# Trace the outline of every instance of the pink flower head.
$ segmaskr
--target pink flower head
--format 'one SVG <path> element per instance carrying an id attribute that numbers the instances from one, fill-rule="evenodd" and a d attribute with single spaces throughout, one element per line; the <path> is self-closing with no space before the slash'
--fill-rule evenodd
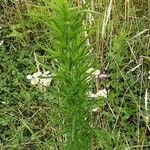
<path id="1" fill-rule="evenodd" d="M 108 78 L 108 75 L 104 74 L 100 74 L 99 77 L 100 80 L 104 80 Z"/>

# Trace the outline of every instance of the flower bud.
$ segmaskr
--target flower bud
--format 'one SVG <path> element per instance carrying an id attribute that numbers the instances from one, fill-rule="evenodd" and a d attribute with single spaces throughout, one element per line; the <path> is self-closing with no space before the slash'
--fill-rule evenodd
<path id="1" fill-rule="evenodd" d="M 109 77 L 105 74 L 101 74 L 98 76 L 100 80 L 105 80 Z"/>

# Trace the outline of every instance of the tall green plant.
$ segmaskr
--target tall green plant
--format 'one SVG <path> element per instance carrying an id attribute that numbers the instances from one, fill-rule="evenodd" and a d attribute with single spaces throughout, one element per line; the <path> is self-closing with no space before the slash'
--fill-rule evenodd
<path id="1" fill-rule="evenodd" d="M 50 5 L 51 9 L 51 14 L 50 19 L 47 15 L 47 19 L 41 18 L 44 23 L 47 27 L 51 36 L 51 40 L 52 46 L 46 51 L 50 57 L 54 60 L 55 72 L 54 82 L 58 82 L 57 83 L 53 92 L 55 93 L 55 97 L 59 99 L 60 103 L 60 112 L 64 121 L 61 126 L 61 128 L 66 136 L 66 145 L 63 149 L 71 150 L 84 149 L 86 150 L 91 149 L 91 129 L 88 124 L 87 120 L 89 113 L 88 107 L 87 92 L 89 87 L 88 78 L 88 74 L 85 72 L 90 68 L 89 55 L 89 51 L 85 43 L 86 39 L 85 34 L 84 35 L 85 30 L 83 24 L 84 14 L 77 8 L 73 7 L 73 3 L 66 0 L 57 0 Z M 48 4 L 47 0 L 45 4 Z M 43 17 L 45 17 L 45 13 Z"/>
<path id="2" fill-rule="evenodd" d="M 56 76 L 58 83 L 57 89 L 58 93 L 57 95 L 63 103 L 62 112 L 66 122 L 64 127 L 66 127 L 65 131 L 67 134 L 67 138 L 68 144 L 65 149 L 77 150 L 75 149 L 87 149 L 85 150 L 91 149 L 90 142 L 90 136 L 88 123 L 85 120 L 88 114 L 88 110 L 86 110 L 88 101 L 87 100 L 86 95 L 88 88 L 87 76 L 86 72 L 89 66 L 89 58 L 88 49 L 86 48 L 83 29 L 83 17 L 78 10 L 71 8 L 71 4 L 65 0 L 59 0 L 54 3 L 54 10 L 52 19 L 51 24 L 51 29 L 54 37 L 52 54 L 53 58 L 57 60 L 58 65 Z"/>

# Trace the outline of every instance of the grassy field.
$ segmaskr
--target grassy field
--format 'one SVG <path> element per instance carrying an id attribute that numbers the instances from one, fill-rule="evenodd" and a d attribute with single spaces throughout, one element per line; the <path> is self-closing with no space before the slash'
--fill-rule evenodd
<path id="1" fill-rule="evenodd" d="M 150 29 L 150 0 L 61 0 L 0 0 L 0 150 L 150 150 Z"/>

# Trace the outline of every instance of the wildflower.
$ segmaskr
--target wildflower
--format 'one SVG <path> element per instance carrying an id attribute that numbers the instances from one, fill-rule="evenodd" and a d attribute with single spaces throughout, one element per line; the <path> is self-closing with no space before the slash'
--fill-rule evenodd
<path id="1" fill-rule="evenodd" d="M 107 98 L 107 90 L 105 89 L 101 90 L 100 90 L 96 93 L 96 97 L 102 97 Z"/>
<path id="2" fill-rule="evenodd" d="M 41 76 L 42 74 L 42 73 L 38 71 L 39 72 L 34 73 L 32 76 L 36 78 L 37 77 Z"/>
<path id="3" fill-rule="evenodd" d="M 96 71 L 92 73 L 94 74 L 96 78 L 98 78 L 100 74 L 100 70 L 96 70 Z"/>
<path id="4" fill-rule="evenodd" d="M 37 72 L 32 75 L 27 75 L 27 79 L 30 80 L 31 80 L 31 84 L 34 85 L 38 84 L 40 79 L 39 80 L 39 76 L 43 75 L 42 74 L 41 72 Z"/>
<path id="5" fill-rule="evenodd" d="M 34 85 L 38 84 L 39 82 L 39 78 L 34 78 L 31 80 L 31 84 Z"/>
<path id="6" fill-rule="evenodd" d="M 45 78 L 41 78 L 40 81 L 41 84 L 46 87 L 49 86 L 52 80 L 51 75 L 50 76 L 49 71 L 47 71 L 43 73 L 42 76 L 42 77 L 46 77 Z"/>
<path id="7" fill-rule="evenodd" d="M 27 75 L 27 79 L 30 80 L 32 79 L 32 75 Z"/>
<path id="8" fill-rule="evenodd" d="M 99 78 L 101 80 L 105 80 L 108 76 L 105 74 L 101 74 L 100 70 L 95 70 L 94 68 L 90 68 L 85 72 L 89 74 L 95 75 L 95 78 Z"/>
<path id="9" fill-rule="evenodd" d="M 47 71 L 42 74 L 43 73 L 39 71 L 37 72 L 32 75 L 27 75 L 27 79 L 30 80 L 32 85 L 39 85 L 37 86 L 41 88 L 39 89 L 42 89 L 42 86 L 47 87 L 49 86 L 52 80 L 52 78 L 50 74 L 49 75 L 49 71 Z"/>
<path id="10" fill-rule="evenodd" d="M 107 79 L 108 76 L 105 74 L 100 74 L 99 77 L 100 80 L 103 80 Z"/>
<path id="11" fill-rule="evenodd" d="M 50 72 L 48 71 L 47 71 L 43 73 L 42 76 L 48 76 Z"/>
<path id="12" fill-rule="evenodd" d="M 88 96 L 91 98 L 96 98 L 100 97 L 107 98 L 107 95 L 108 93 L 106 89 L 102 89 L 104 90 L 100 90 L 95 94 L 91 92 L 89 92 Z"/>
<path id="13" fill-rule="evenodd" d="M 90 98 L 96 98 L 96 94 L 95 94 L 91 92 L 89 92 L 88 95 Z"/>
<path id="14" fill-rule="evenodd" d="M 52 78 L 48 78 L 50 79 L 46 79 L 43 84 L 45 87 L 49 86 L 52 80 Z"/>

